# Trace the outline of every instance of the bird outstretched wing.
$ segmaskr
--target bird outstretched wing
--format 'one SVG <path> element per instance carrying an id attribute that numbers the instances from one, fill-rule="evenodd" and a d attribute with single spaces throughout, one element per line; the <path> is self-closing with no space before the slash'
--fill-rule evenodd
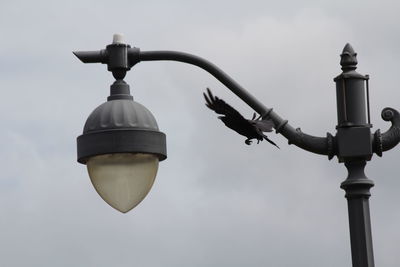
<path id="1" fill-rule="evenodd" d="M 246 119 L 235 109 L 228 104 L 223 100 L 213 95 L 209 88 L 207 88 L 207 94 L 203 93 L 204 97 L 206 101 L 206 106 L 217 113 L 217 114 L 224 115 L 233 119 L 238 120 L 242 120 L 246 121 Z"/>
<path id="2" fill-rule="evenodd" d="M 207 88 L 207 94 L 203 93 L 206 102 L 206 106 L 217 113 L 224 116 L 217 117 L 229 128 L 233 130 L 242 135 L 247 137 L 246 144 L 249 145 L 251 144 L 251 139 L 257 139 L 257 143 L 263 140 L 263 139 L 276 146 L 279 147 L 265 135 L 264 136 L 263 132 L 271 132 L 274 127 L 274 124 L 272 120 L 268 118 L 263 118 L 260 115 L 256 120 L 256 113 L 251 120 L 246 119 L 235 109 L 228 104 L 223 100 L 217 97 L 212 94 L 209 88 Z"/>

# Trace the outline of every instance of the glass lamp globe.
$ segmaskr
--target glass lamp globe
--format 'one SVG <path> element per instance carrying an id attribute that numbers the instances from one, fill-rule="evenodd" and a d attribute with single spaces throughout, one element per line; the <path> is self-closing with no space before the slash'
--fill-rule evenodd
<path id="1" fill-rule="evenodd" d="M 87 169 L 92 183 L 99 195 L 111 206 L 124 214 L 129 211 L 139 204 L 146 196 L 150 190 L 154 182 L 158 168 L 159 158 L 153 154 L 135 153 L 116 153 L 94 156 L 87 161 Z"/>

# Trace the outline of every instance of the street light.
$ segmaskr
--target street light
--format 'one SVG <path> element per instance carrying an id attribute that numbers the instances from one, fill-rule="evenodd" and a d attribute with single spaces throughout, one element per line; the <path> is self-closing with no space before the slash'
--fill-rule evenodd
<path id="1" fill-rule="evenodd" d="M 90 62 L 98 58 L 106 60 L 108 64 L 108 68 L 113 74 L 116 80 L 111 86 L 108 101 L 102 104 L 93 111 L 86 121 L 82 135 L 77 138 L 78 154 L 78 162 L 86 164 L 90 178 L 96 190 L 103 199 L 110 205 L 121 212 L 126 213 L 140 203 L 151 189 L 158 169 L 158 163 L 166 158 L 166 149 L 165 134 L 159 131 L 155 118 L 148 109 L 139 103 L 135 102 L 130 94 L 129 85 L 123 81 L 127 68 L 124 51 L 127 51 L 130 47 L 120 41 L 118 34 L 111 45 L 107 46 L 107 54 L 76 52 L 75 55 L 86 62 Z"/>
<path id="2" fill-rule="evenodd" d="M 326 137 L 315 137 L 302 132 L 299 128 L 295 129 L 270 108 L 267 108 L 224 72 L 209 61 L 194 55 L 173 51 L 141 51 L 137 48 L 132 48 L 123 42 L 121 35 L 114 35 L 113 43 L 100 51 L 73 52 L 83 63 L 106 63 L 116 80 L 111 87 L 111 93 L 107 102 L 98 107 L 88 118 L 82 135 L 78 137 L 78 162 L 86 164 L 92 181 L 96 189 L 106 202 L 122 212 L 126 212 L 138 204 L 146 195 L 150 189 L 156 173 L 158 162 L 166 158 L 165 135 L 159 131 L 154 118 L 146 108 L 133 101 L 129 93 L 129 87 L 123 80 L 127 71 L 140 61 L 158 61 L 165 60 L 182 62 L 198 66 L 210 73 L 264 118 L 272 119 L 276 131 L 288 139 L 289 143 L 316 154 L 327 155 L 330 160 L 336 155 L 339 162 L 344 163 L 348 171 L 348 177 L 340 186 L 345 190 L 348 203 L 348 209 L 353 267 L 373 267 L 374 263 L 369 206 L 370 188 L 374 186 L 374 182 L 366 177 L 364 170 L 367 161 L 371 160 L 373 152 L 382 157 L 382 152 L 390 150 L 400 142 L 400 113 L 391 107 L 382 110 L 382 118 L 392 123 L 390 129 L 381 134 L 380 129 L 371 134 L 372 126 L 370 122 L 368 75 L 362 75 L 357 72 L 357 56 L 350 44 L 346 44 L 341 55 L 341 64 L 343 72 L 334 79 L 336 86 L 338 124 L 336 136 L 328 133 Z"/>

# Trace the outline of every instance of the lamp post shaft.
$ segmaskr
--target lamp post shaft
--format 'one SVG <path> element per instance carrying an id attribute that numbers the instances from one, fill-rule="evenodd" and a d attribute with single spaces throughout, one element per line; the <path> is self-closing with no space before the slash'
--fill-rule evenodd
<path id="1" fill-rule="evenodd" d="M 374 267 L 374 263 L 372 239 L 370 215 L 369 202 L 370 192 L 370 188 L 374 185 L 373 181 L 368 179 L 365 175 L 364 170 L 366 163 L 365 161 L 357 161 L 351 162 L 344 163 L 348 170 L 348 178 L 341 184 L 341 188 L 345 190 L 348 203 L 348 210 L 350 233 L 351 248 L 353 267 Z"/>
<path id="2" fill-rule="evenodd" d="M 372 240 L 371 227 L 369 206 L 369 202 L 368 198 L 361 197 L 359 198 L 348 199 L 348 209 L 350 229 L 350 233 L 352 256 L 353 267 L 374 267 L 374 262 Z"/>

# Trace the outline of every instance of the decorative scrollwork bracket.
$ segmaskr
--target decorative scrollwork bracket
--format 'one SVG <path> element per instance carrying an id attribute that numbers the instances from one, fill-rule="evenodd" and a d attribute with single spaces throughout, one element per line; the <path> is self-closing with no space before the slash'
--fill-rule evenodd
<path id="1" fill-rule="evenodd" d="M 374 133 L 373 139 L 373 143 L 374 151 L 378 156 L 382 156 L 382 152 L 387 151 L 395 147 L 400 141 L 400 114 L 397 110 L 387 107 L 382 110 L 381 116 L 384 121 L 390 121 L 392 125 L 385 133 L 381 133 L 379 129 Z"/>

